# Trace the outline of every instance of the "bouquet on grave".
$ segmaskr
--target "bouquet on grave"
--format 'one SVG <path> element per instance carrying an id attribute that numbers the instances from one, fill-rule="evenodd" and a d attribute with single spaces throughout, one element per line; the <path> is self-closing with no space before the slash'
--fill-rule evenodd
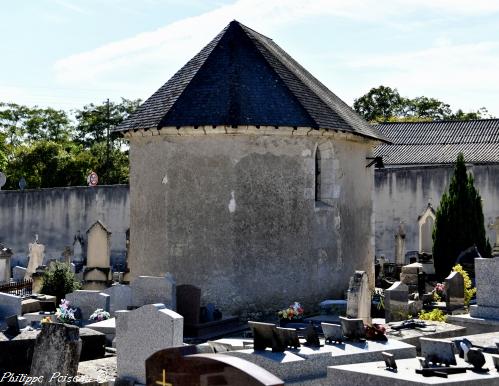
<path id="1" fill-rule="evenodd" d="M 295 302 L 287 308 L 278 312 L 278 317 L 281 319 L 299 319 L 303 317 L 304 309 L 299 302 Z"/>
<path id="2" fill-rule="evenodd" d="M 98 309 L 93 312 L 93 313 L 89 318 L 90 321 L 101 321 L 106 320 L 110 318 L 110 316 L 109 312 L 105 311 L 102 309 Z"/>
<path id="3" fill-rule="evenodd" d="M 75 312 L 78 311 L 74 308 L 71 308 L 70 303 L 70 302 L 64 299 L 62 299 L 60 304 L 55 314 L 58 321 L 62 323 L 73 324 L 76 322 Z"/>
<path id="4" fill-rule="evenodd" d="M 434 301 L 440 301 L 445 298 L 445 285 L 442 283 L 437 283 L 434 288 L 433 293 L 433 297 Z"/>

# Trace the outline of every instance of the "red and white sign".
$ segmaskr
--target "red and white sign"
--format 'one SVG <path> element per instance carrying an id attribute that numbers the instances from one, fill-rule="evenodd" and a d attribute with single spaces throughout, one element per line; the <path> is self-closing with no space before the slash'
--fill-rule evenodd
<path id="1" fill-rule="evenodd" d="M 96 172 L 92 171 L 88 176 L 87 178 L 87 182 L 89 186 L 96 186 L 98 183 L 98 176 Z"/>

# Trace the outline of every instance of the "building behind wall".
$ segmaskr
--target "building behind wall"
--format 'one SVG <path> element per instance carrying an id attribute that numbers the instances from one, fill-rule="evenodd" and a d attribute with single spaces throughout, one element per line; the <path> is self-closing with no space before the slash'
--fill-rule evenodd
<path id="1" fill-rule="evenodd" d="M 458 153 L 462 151 L 469 172 L 473 173 L 475 186 L 479 190 L 482 200 L 486 232 L 492 244 L 495 239 L 495 233 L 488 226 L 499 214 L 499 119 L 488 119 L 484 120 L 428 122 L 386 123 L 375 126 L 394 143 L 390 145 L 384 144 L 376 148 L 375 154 L 382 157 L 386 168 L 375 170 L 376 256 L 384 255 L 389 260 L 394 260 L 394 236 L 400 223 L 404 222 L 406 251 L 428 252 L 432 248 L 431 231 L 434 223 L 431 208 L 436 211 L 442 195 L 448 188 Z"/>
<path id="2" fill-rule="evenodd" d="M 372 208 L 373 168 L 365 168 L 374 146 L 385 139 L 272 41 L 260 34 L 234 21 L 141 106 L 127 121 L 117 128 L 130 142 L 130 248 L 129 265 L 132 275 L 160 275 L 171 271 L 179 284 L 193 284 L 201 287 L 204 300 L 215 303 L 225 312 L 242 313 L 275 310 L 297 300 L 309 306 L 329 297 L 341 297 L 354 270 L 365 270 L 373 277 L 374 244 Z"/>

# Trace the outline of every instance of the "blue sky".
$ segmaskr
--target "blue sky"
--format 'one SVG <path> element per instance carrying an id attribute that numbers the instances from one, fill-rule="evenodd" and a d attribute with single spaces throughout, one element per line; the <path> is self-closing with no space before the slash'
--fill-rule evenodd
<path id="1" fill-rule="evenodd" d="M 0 100 L 65 109 L 77 108 L 91 102 L 101 102 L 108 98 L 118 101 L 120 97 L 146 99 L 230 22 L 234 19 L 270 37 L 334 92 L 349 104 L 373 87 L 383 85 L 397 88 L 402 95 L 412 97 L 423 95 L 438 98 L 450 104 L 453 109 L 475 110 L 485 105 L 493 116 L 499 116 L 499 0 L 235 0 L 205 1 L 187 0 L 2 0 L 1 8 L 2 57 L 0 61 Z"/>

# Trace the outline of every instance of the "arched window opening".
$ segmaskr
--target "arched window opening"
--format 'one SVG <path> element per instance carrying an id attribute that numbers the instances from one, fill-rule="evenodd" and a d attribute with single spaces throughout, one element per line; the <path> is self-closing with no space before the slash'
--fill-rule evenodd
<path id="1" fill-rule="evenodd" d="M 321 199 L 321 157 L 319 148 L 317 146 L 315 157 L 315 201 L 320 201 Z"/>

